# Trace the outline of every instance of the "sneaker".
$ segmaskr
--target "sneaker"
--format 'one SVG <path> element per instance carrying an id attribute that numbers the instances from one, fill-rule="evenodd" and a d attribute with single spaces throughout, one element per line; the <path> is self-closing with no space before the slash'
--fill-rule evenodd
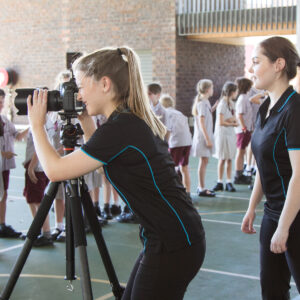
<path id="1" fill-rule="evenodd" d="M 113 217 L 116 216 L 117 216 L 121 214 L 121 208 L 120 204 L 119 206 L 114 204 L 112 205 L 111 206 L 110 210 Z"/>
<path id="2" fill-rule="evenodd" d="M 213 191 L 223 191 L 224 189 L 223 183 L 217 182 L 217 184 L 213 187 Z"/>
<path id="3" fill-rule="evenodd" d="M 22 240 L 26 240 L 27 236 L 27 235 L 22 233 L 18 238 Z"/>
<path id="4" fill-rule="evenodd" d="M 215 197 L 216 193 L 215 195 L 215 192 L 207 189 L 202 190 L 202 192 L 198 187 L 197 192 L 198 196 L 203 197 Z"/>
<path id="5" fill-rule="evenodd" d="M 226 182 L 226 186 L 225 190 L 229 192 L 236 192 L 236 190 L 234 186 L 233 186 L 231 182 L 227 183 Z"/>
<path id="6" fill-rule="evenodd" d="M 33 243 L 33 247 L 38 247 L 53 246 L 53 242 L 52 238 L 48 238 L 43 235 L 39 235 L 35 241 Z"/>
<path id="7" fill-rule="evenodd" d="M 126 204 L 123 209 L 123 213 L 122 211 L 121 213 L 119 216 L 118 215 L 116 219 L 119 223 L 119 219 L 120 220 L 122 220 L 126 215 L 127 214 L 131 212 L 128 206 Z M 121 222 L 123 221 L 120 221 Z"/>
<path id="8" fill-rule="evenodd" d="M 253 184 L 249 185 L 248 184 L 248 189 L 253 190 Z"/>
<path id="9" fill-rule="evenodd" d="M 131 212 L 127 213 L 123 213 L 116 218 L 118 222 L 122 223 L 126 223 L 137 224 L 139 223 L 137 218 L 135 214 Z"/>
<path id="10" fill-rule="evenodd" d="M 64 231 L 58 228 L 54 228 L 56 229 L 53 231 L 52 230 L 51 236 L 53 241 L 55 241 L 59 235 Z"/>
<path id="11" fill-rule="evenodd" d="M 57 237 L 56 240 L 58 242 L 63 242 L 61 243 L 65 242 L 66 238 L 66 234 L 64 229 Z"/>
<path id="12" fill-rule="evenodd" d="M 245 176 L 250 177 L 252 176 L 252 171 L 245 171 L 244 174 Z"/>
<path id="13" fill-rule="evenodd" d="M 15 238 L 19 237 L 22 233 L 23 232 L 18 232 L 13 229 L 12 226 L 3 224 L 4 225 L 0 225 L 0 237 L 5 238 Z"/>
<path id="14" fill-rule="evenodd" d="M 105 219 L 101 217 L 98 217 L 98 221 L 101 227 L 107 225 L 108 223 L 109 222 Z"/>
<path id="15" fill-rule="evenodd" d="M 102 215 L 102 218 L 106 220 L 111 220 L 113 218 L 110 208 L 109 204 L 104 204 Z"/>
<path id="16" fill-rule="evenodd" d="M 242 175 L 238 177 L 236 175 L 234 178 L 234 184 L 244 184 L 248 185 L 251 184 L 252 179 L 251 176 L 248 176 Z"/>

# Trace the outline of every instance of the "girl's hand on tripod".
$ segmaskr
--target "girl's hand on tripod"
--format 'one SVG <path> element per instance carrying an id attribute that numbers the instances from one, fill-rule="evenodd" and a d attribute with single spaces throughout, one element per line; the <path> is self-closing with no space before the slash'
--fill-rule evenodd
<path id="1" fill-rule="evenodd" d="M 44 126 L 46 121 L 47 105 L 47 90 L 35 90 L 33 96 L 29 95 L 27 99 L 28 115 L 31 127 L 42 127 Z M 31 100 L 32 98 L 32 102 L 31 104 Z"/>

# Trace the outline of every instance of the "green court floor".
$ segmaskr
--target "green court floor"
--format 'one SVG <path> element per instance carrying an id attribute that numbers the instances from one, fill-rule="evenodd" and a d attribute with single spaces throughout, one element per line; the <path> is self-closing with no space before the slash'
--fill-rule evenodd
<path id="1" fill-rule="evenodd" d="M 250 192 L 246 186 L 236 186 L 238 191 L 234 193 L 222 192 L 218 193 L 216 198 L 199 198 L 195 193 L 197 182 L 197 160 L 191 157 L 191 170 L 193 199 L 196 207 L 202 217 L 206 233 L 207 249 L 205 260 L 201 270 L 189 286 L 184 300 L 254 300 L 260 299 L 259 273 L 259 230 L 262 213 L 262 205 L 260 207 L 255 224 L 258 234 L 250 236 L 243 234 L 240 230 L 241 221 L 247 208 Z M 66 289 L 67 283 L 64 279 L 65 273 L 65 249 L 64 244 L 55 243 L 53 247 L 32 250 L 27 262 L 11 296 L 12 300 L 82 299 L 79 279 L 73 282 L 74 288 L 72 292 Z M 138 225 L 122 224 L 112 221 L 102 230 L 120 282 L 125 284 L 137 256 L 142 249 L 138 236 Z M 29 208 L 22 194 L 24 182 L 24 170 L 22 163 L 24 159 L 25 143 L 16 143 L 17 162 L 18 166 L 11 174 L 7 218 L 7 223 L 12 225 L 17 229 L 26 232 L 32 220 Z M 94 298 L 98 300 L 114 299 L 104 268 L 92 235 L 88 235 L 88 253 Z M 11 269 L 21 249 L 23 241 L 14 239 L 0 239 L 0 291 L 4 287 Z M 207 174 L 207 187 L 211 187 L 215 184 L 216 176 L 216 159 L 210 159 Z M 298 294 L 293 282 L 291 288 L 292 299 L 296 299 Z M 54 213 L 50 212 L 52 226 L 54 226 Z M 78 273 L 79 264 L 77 263 L 77 275 Z"/>

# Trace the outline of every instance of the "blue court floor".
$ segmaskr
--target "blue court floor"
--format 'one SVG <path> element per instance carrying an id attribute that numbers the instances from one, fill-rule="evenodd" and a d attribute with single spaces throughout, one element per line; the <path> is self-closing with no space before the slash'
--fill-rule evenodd
<path id="1" fill-rule="evenodd" d="M 184 300 L 260 300 L 259 269 L 259 231 L 262 214 L 262 204 L 259 208 L 255 224 L 258 234 L 250 236 L 243 234 L 240 230 L 241 222 L 248 205 L 250 193 L 247 186 L 237 185 L 237 193 L 219 192 L 216 198 L 199 198 L 195 193 L 197 182 L 197 159 L 191 158 L 190 168 L 192 180 L 192 190 L 194 203 L 202 218 L 206 233 L 207 249 L 205 260 L 202 268 L 188 288 Z M 79 279 L 73 282 L 74 290 L 70 292 L 67 288 L 67 283 L 64 279 L 65 273 L 65 249 L 64 244 L 55 243 L 53 247 L 33 249 L 12 294 L 11 300 L 82 299 Z M 130 224 L 120 224 L 112 220 L 103 230 L 103 235 L 108 246 L 119 281 L 125 284 L 137 256 L 142 248 L 138 236 L 138 226 Z M 7 218 L 7 223 L 26 233 L 32 220 L 29 208 L 22 194 L 24 183 L 24 169 L 21 163 L 24 159 L 25 143 L 16 143 L 17 162 L 18 168 L 12 171 L 9 192 Z M 114 299 L 101 259 L 99 255 L 92 235 L 88 235 L 88 253 L 94 298 L 97 300 Z M 11 269 L 23 245 L 23 241 L 15 239 L 0 239 L 0 291 L 4 287 Z M 216 178 L 216 159 L 210 159 L 207 174 L 207 187 L 213 188 Z M 295 284 L 291 283 L 291 299 L 299 299 Z M 51 226 L 54 227 L 54 213 L 50 212 Z M 77 261 L 76 268 L 79 275 L 79 265 Z M 100 198 L 102 203 L 102 190 Z"/>

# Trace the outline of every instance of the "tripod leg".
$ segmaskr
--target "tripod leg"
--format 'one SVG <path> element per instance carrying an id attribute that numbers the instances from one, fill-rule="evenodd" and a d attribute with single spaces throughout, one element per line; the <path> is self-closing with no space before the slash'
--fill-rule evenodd
<path id="1" fill-rule="evenodd" d="M 65 280 L 72 281 L 76 279 L 75 270 L 75 258 L 74 239 L 74 235 L 73 230 L 72 219 L 70 203 L 71 200 L 69 194 L 70 196 L 70 191 L 68 191 L 68 185 L 64 183 L 65 185 L 65 209 L 66 229 L 65 227 L 66 233 L 66 273 Z"/>
<path id="2" fill-rule="evenodd" d="M 69 180 L 70 196 L 70 202 L 73 229 L 74 231 L 74 235 L 75 247 L 78 248 L 79 255 L 81 268 L 80 267 L 81 273 L 81 280 L 80 280 L 82 288 L 82 295 L 84 300 L 91 300 L 93 299 L 89 268 L 87 255 L 86 248 L 87 244 L 85 235 L 84 226 L 81 203 L 79 195 L 79 179 Z"/>
<path id="3" fill-rule="evenodd" d="M 51 207 L 57 192 L 60 182 L 54 182 L 49 185 L 46 193 L 43 199 L 35 217 L 28 231 L 26 239 L 24 245 L 20 254 L 18 257 L 16 262 L 11 272 L 9 279 L 2 292 L 0 298 L 2 300 L 7 300 L 9 299 L 15 285 L 25 264 L 30 252 L 34 242 L 39 234 L 42 227 Z"/>
<path id="4" fill-rule="evenodd" d="M 119 282 L 112 263 L 105 241 L 102 234 L 102 230 L 97 218 L 97 217 L 90 195 L 83 180 L 82 193 L 82 202 L 85 213 L 87 217 L 99 251 L 109 279 L 111 283 L 112 287 L 112 291 L 117 300 L 121 299 L 123 293 L 125 289 L 121 286 Z"/>

